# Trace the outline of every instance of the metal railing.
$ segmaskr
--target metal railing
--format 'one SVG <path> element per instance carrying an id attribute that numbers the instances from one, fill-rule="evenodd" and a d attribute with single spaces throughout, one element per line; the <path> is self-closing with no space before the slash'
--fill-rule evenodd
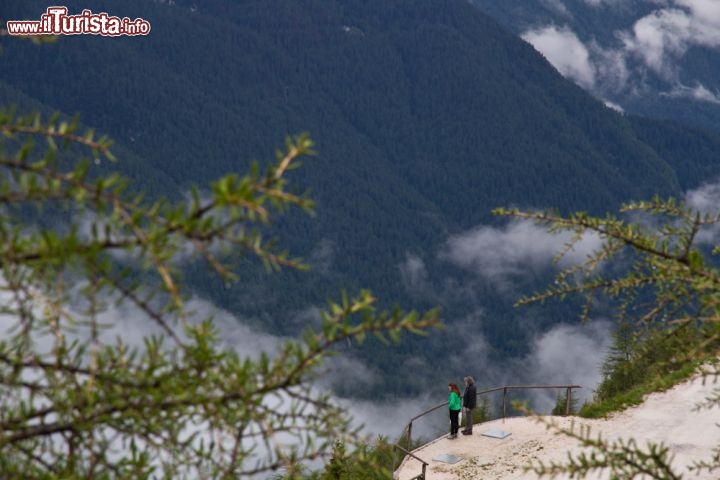
<path id="1" fill-rule="evenodd" d="M 404 448 L 394 443 L 394 448 L 398 449 L 408 456 L 417 460 L 422 463 L 422 470 L 420 474 L 409 480 L 425 480 L 426 469 L 429 464 Z"/>
<path id="2" fill-rule="evenodd" d="M 569 415 L 571 406 L 572 396 L 572 389 L 583 388 L 578 385 L 507 385 L 509 386 L 497 387 L 477 392 L 476 397 L 503 390 L 502 411 L 502 419 L 506 419 L 507 413 L 508 396 L 510 390 L 531 389 L 555 389 L 566 388 L 566 402 L 565 415 Z M 411 450 L 412 446 L 412 432 L 413 422 L 439 409 L 448 405 L 448 402 L 446 401 L 423 412 L 411 418 L 403 431 L 403 435 L 406 435 L 407 440 L 406 445 L 406 450 Z"/>

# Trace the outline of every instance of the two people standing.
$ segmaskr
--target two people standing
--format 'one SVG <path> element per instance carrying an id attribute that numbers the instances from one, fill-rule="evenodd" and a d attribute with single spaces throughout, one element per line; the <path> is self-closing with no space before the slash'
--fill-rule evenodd
<path id="1" fill-rule="evenodd" d="M 469 376 L 464 378 L 465 389 L 463 393 L 461 394 L 457 384 L 450 382 L 448 385 L 449 392 L 448 404 L 450 420 L 450 432 L 449 439 L 456 439 L 459 428 L 459 415 L 462 408 L 466 421 L 466 425 L 462 432 L 465 435 L 472 435 L 472 411 L 476 406 L 476 389 L 474 379 Z"/>

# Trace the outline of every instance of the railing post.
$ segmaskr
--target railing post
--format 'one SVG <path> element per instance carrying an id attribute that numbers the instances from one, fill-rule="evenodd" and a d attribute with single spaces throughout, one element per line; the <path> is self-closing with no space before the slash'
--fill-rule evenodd
<path id="1" fill-rule="evenodd" d="M 508 392 L 508 388 L 506 387 L 504 387 L 503 392 L 503 419 L 507 418 L 506 417 L 506 407 Z"/>
<path id="2" fill-rule="evenodd" d="M 410 421 L 408 425 L 407 432 L 407 448 L 405 448 L 409 451 L 411 450 L 412 442 L 412 421 Z"/>
<path id="3" fill-rule="evenodd" d="M 572 388 L 568 387 L 566 393 L 566 409 L 565 414 L 566 416 L 570 415 L 571 402 Z"/>

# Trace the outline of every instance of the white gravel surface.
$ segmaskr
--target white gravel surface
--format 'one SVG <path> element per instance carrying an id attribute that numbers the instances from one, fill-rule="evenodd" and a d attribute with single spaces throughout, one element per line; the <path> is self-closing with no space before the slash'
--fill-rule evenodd
<path id="1" fill-rule="evenodd" d="M 697 473 L 686 471 L 687 467 L 697 460 L 710 460 L 720 444 L 720 408 L 695 410 L 695 406 L 720 389 L 720 382 L 713 377 L 704 379 L 697 377 L 665 392 L 648 395 L 642 404 L 605 419 L 585 419 L 577 417 L 546 417 L 564 428 L 585 426 L 590 427 L 593 438 L 600 434 L 606 440 L 634 438 L 643 447 L 647 442 L 662 443 L 671 449 L 677 469 L 686 479 L 711 480 L 720 479 L 720 471 Z M 414 451 L 415 455 L 429 463 L 426 479 L 430 480 L 471 479 L 538 479 L 534 473 L 525 471 L 523 467 L 538 461 L 564 460 L 569 452 L 578 453 L 581 449 L 576 440 L 563 435 L 558 435 L 537 420 L 529 417 L 517 417 L 475 425 L 473 436 L 460 435 L 455 441 L 442 437 Z M 407 458 L 395 475 L 398 480 L 409 480 L 421 472 L 420 462 Z M 441 454 L 460 455 L 464 459 L 452 465 L 431 459 Z M 501 430 L 512 434 L 504 439 L 491 438 L 480 434 L 490 430 Z M 609 478 L 606 472 L 596 472 L 585 478 L 604 479 Z M 570 478 L 568 475 L 554 478 Z"/>

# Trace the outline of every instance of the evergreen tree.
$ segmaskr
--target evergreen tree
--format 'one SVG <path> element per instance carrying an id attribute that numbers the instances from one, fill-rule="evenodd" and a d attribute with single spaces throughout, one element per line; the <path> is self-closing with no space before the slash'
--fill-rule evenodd
<path id="1" fill-rule="evenodd" d="M 701 212 L 673 199 L 654 198 L 650 201 L 637 202 L 624 205 L 621 212 L 632 214 L 635 221 L 629 223 L 615 216 L 595 217 L 584 213 L 562 216 L 552 212 L 525 212 L 515 209 L 497 209 L 497 214 L 536 220 L 553 232 L 568 231 L 574 234 L 574 242 L 580 241 L 586 234 L 598 235 L 605 243 L 583 263 L 562 270 L 548 289 L 519 301 L 524 304 L 579 295 L 587 301 L 580 317 L 589 319 L 593 305 L 615 305 L 621 323 L 616 331 L 614 348 L 604 370 L 608 390 L 622 389 L 637 382 L 641 375 L 646 382 L 659 379 L 664 373 L 678 369 L 682 366 L 715 365 L 716 368 L 705 369 L 705 374 L 720 375 L 716 360 L 720 352 L 720 311 L 717 307 L 720 296 L 720 271 L 713 256 L 720 251 L 720 242 L 710 250 L 703 247 L 699 233 L 712 233 L 720 222 L 720 213 Z M 558 429 L 561 433 L 576 439 L 591 450 L 571 457 L 565 462 L 538 463 L 533 469 L 537 474 L 553 476 L 563 473 L 581 477 L 600 470 L 608 473 L 613 478 L 681 478 L 683 473 L 673 466 L 668 449 L 662 445 L 639 446 L 632 439 L 613 441 L 593 437 L 589 432 Z M 716 456 L 691 468 L 699 473 L 720 469 L 720 458 Z M 720 405 L 720 394 L 705 402 L 705 409 Z M 632 321 L 632 328 L 625 323 Z"/>
<path id="2" fill-rule="evenodd" d="M 479 400 L 475 409 L 473 409 L 473 424 L 476 425 L 480 423 L 485 422 L 492 420 L 491 404 L 488 396 L 482 396 Z"/>
<path id="3" fill-rule="evenodd" d="M 637 334 L 636 329 L 630 321 L 622 320 L 618 322 L 613 333 L 613 342 L 610 351 L 601 368 L 602 380 L 596 392 L 598 399 L 607 398 L 621 391 L 626 391 L 637 383 L 638 379 L 635 371 L 631 367 L 631 361 L 633 356 L 637 354 Z"/>
<path id="4" fill-rule="evenodd" d="M 572 397 L 571 395 L 569 409 L 567 404 L 568 400 L 568 395 L 567 390 L 563 392 L 558 394 L 556 398 L 556 403 L 551 412 L 552 415 L 575 415 L 578 410 L 578 401 L 577 397 Z"/>

